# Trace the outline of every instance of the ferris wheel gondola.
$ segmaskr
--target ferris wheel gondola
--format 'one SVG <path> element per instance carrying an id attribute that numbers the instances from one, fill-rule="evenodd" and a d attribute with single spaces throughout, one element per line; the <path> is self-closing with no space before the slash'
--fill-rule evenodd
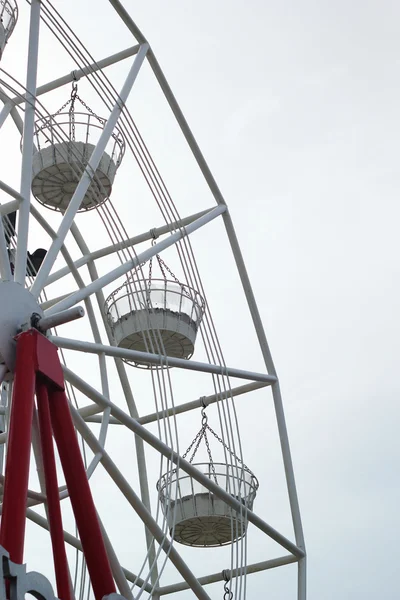
<path id="1" fill-rule="evenodd" d="M 149 275 L 146 281 L 135 273 L 129 275 L 125 282 L 106 299 L 105 309 L 117 347 L 145 352 L 154 352 L 164 354 L 168 357 L 190 359 L 193 354 L 196 336 L 204 314 L 205 302 L 199 293 L 179 280 L 157 253 L 155 257 L 162 275 L 162 279 L 153 279 L 153 257 L 149 262 Z M 149 362 L 135 360 L 133 364 L 143 367 L 150 367 Z"/>
<path id="2" fill-rule="evenodd" d="M 247 527 L 246 510 L 252 510 L 258 487 L 258 481 L 250 470 L 221 439 L 209 425 L 205 410 L 203 407 L 201 429 L 183 455 L 208 478 L 216 483 L 241 503 L 244 509 L 238 514 L 225 502 L 206 489 L 189 475 L 175 469 L 162 476 L 157 485 L 160 503 L 165 514 L 174 540 L 182 544 L 197 547 L 214 547 L 231 544 L 245 535 Z M 212 435 L 224 449 L 233 462 L 214 462 L 207 433 Z M 203 442 L 207 450 L 209 462 L 205 463 L 192 462 Z"/>
<path id="3" fill-rule="evenodd" d="M 73 83 L 71 96 L 58 111 L 49 117 L 40 118 L 35 123 L 34 138 L 37 151 L 33 156 L 32 169 L 32 194 L 43 205 L 54 210 L 66 211 L 77 187 L 82 171 L 88 168 L 88 164 L 104 126 L 105 120 L 95 114 L 86 103 L 77 95 L 77 84 Z M 103 154 L 95 171 L 91 173 L 92 181 L 83 198 L 79 210 L 84 211 L 92 209 L 106 201 L 110 195 L 117 170 L 121 164 L 125 149 L 125 142 L 121 132 L 115 127 L 106 150 Z M 85 112 L 76 110 L 76 103 L 80 103 Z"/>

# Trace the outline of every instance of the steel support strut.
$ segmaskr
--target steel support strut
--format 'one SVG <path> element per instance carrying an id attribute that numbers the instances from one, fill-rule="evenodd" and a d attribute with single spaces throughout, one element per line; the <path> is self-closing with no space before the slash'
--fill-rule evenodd
<path id="1" fill-rule="evenodd" d="M 43 462 L 50 529 L 58 594 L 62 600 L 67 599 L 72 600 L 70 592 L 70 584 L 68 566 L 64 541 L 62 521 L 56 467 L 52 434 L 52 428 L 48 390 L 45 382 L 38 377 L 36 383 L 36 391 L 39 425 L 41 448 Z"/>
<path id="2" fill-rule="evenodd" d="M 17 336 L 17 350 L 4 489 L 3 510 L 0 528 L 0 544 L 9 552 L 12 562 L 23 563 L 23 555 L 32 427 L 35 386 L 37 399 L 41 447 L 45 479 L 50 531 L 52 543 L 58 596 L 61 600 L 72 600 L 67 558 L 65 549 L 53 441 L 53 434 L 57 445 L 94 593 L 96 600 L 116 591 L 99 523 L 81 455 L 64 388 L 63 374 L 56 347 L 34 328 Z"/>
<path id="3" fill-rule="evenodd" d="M 77 525 L 91 579 L 92 586 L 97 600 L 101 600 L 107 591 L 115 591 L 114 583 L 94 504 L 82 459 L 65 392 L 53 391 L 50 400 L 50 411 L 54 434 Z"/>
<path id="4" fill-rule="evenodd" d="M 17 341 L 16 364 L 10 420 L 3 500 L 3 507 L 0 534 L 0 544 L 9 552 L 11 561 L 22 564 L 23 560 L 23 549 L 24 545 L 26 504 L 28 487 L 32 421 L 33 417 L 36 365 L 34 359 L 34 338 L 29 335 L 21 335 Z"/>

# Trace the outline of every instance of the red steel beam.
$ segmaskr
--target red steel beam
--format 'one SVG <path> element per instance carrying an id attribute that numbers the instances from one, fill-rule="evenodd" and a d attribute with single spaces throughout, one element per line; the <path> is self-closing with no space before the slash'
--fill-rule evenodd
<path id="1" fill-rule="evenodd" d="M 30 330 L 19 335 L 17 339 L 15 375 L 14 380 L 5 474 L 2 518 L 0 529 L 0 543 L 9 553 L 12 561 L 19 564 L 23 564 L 23 557 L 26 515 L 26 508 L 29 474 L 31 439 L 34 400 L 36 361 L 36 337 Z"/>
<path id="2" fill-rule="evenodd" d="M 94 593 L 96 600 L 101 600 L 106 595 L 116 591 L 114 582 L 90 489 L 76 435 L 65 392 L 51 390 L 49 397 L 49 403 L 54 437 L 56 441 L 73 510 L 87 565 Z"/>
<path id="3" fill-rule="evenodd" d="M 64 540 L 61 510 L 60 504 L 56 466 L 52 434 L 52 429 L 47 386 L 39 375 L 36 382 L 36 390 L 41 448 L 45 479 L 47 504 L 48 508 L 49 524 L 52 545 L 58 597 L 61 600 L 72 600 L 69 572 Z"/>

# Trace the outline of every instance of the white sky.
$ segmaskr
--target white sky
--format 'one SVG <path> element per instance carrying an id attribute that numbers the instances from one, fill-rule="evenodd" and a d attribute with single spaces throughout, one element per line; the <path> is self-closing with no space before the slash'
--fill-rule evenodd
<path id="1" fill-rule="evenodd" d="M 262 1 L 163 0 L 124 3 L 149 40 L 229 206 L 245 258 L 281 382 L 307 546 L 310 600 L 398 599 L 399 593 L 396 534 L 399 530 L 399 445 L 397 441 L 399 380 L 396 356 L 399 352 L 398 222 L 400 102 L 398 26 L 400 7 L 395 1 Z M 222 226 L 215 223 L 192 238 L 227 363 L 238 368 L 264 369 Z M 171 116 L 154 94 L 148 71 L 143 71 L 129 105 L 184 216 L 213 204 L 174 128 Z M 267 521 L 290 537 L 291 533 L 269 392 L 256 393 L 237 400 L 246 461 L 260 479 L 260 493 L 254 509 Z M 54 2 L 97 60 L 135 43 L 107 3 L 71 0 Z M 129 156 L 117 176 L 112 198 L 126 221 L 130 236 L 162 223 L 155 210 L 144 203 L 138 175 L 129 170 Z M 249 596 L 285 600 L 295 598 L 295 566 L 248 577 Z M 28 5 L 20 0 L 21 20 L 5 52 L 1 67 L 23 82 L 28 10 Z M 48 33 L 43 29 L 39 84 L 73 70 L 73 64 L 62 54 L 56 61 Z M 2 151 L 7 183 L 17 186 L 19 141 L 8 122 L 5 127 L 16 155 Z M 257 537 L 249 532 L 250 561 L 269 559 Z M 195 377 L 189 396 L 178 391 L 177 403 L 211 392 Z M 69 87 L 42 99 L 54 111 L 69 95 Z M 182 433 L 184 446 L 198 429 L 198 415 L 191 415 Z M 119 88 L 128 67 L 128 62 L 107 72 Z M 219 571 L 218 551 L 195 574 Z M 100 243 L 90 230 L 90 215 L 80 216 L 93 249 Z M 82 82 L 81 93 L 100 112 L 105 110 Z M 152 494 L 158 475 L 156 462 L 150 462 L 156 469 L 149 475 Z M 222 585 L 210 588 L 213 598 L 222 597 Z M 153 407 L 139 398 L 140 410 L 152 413 Z M 187 560 L 195 570 L 197 557 L 190 549 Z M 108 517 L 110 525 L 119 518 L 111 507 Z M 80 337 L 79 327 L 62 334 Z M 120 461 L 126 461 L 126 449 L 120 448 Z M 144 378 L 133 369 L 132 380 Z M 51 222 L 56 218 L 45 210 Z"/>

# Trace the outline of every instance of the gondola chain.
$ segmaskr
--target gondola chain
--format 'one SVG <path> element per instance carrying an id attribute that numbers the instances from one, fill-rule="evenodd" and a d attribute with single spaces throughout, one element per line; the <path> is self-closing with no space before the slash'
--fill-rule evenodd
<path id="1" fill-rule="evenodd" d="M 192 463 L 203 438 L 204 440 L 211 468 L 213 472 L 213 477 L 217 483 L 217 478 L 208 438 L 207 435 L 207 429 L 224 448 L 228 451 L 230 455 L 246 469 L 250 471 L 246 464 L 233 452 L 223 440 L 208 424 L 208 418 L 203 407 L 202 412 L 202 427 L 193 440 L 185 452 L 182 456 L 183 460 L 188 456 L 194 446 L 194 449 L 189 459 L 189 463 Z"/>

